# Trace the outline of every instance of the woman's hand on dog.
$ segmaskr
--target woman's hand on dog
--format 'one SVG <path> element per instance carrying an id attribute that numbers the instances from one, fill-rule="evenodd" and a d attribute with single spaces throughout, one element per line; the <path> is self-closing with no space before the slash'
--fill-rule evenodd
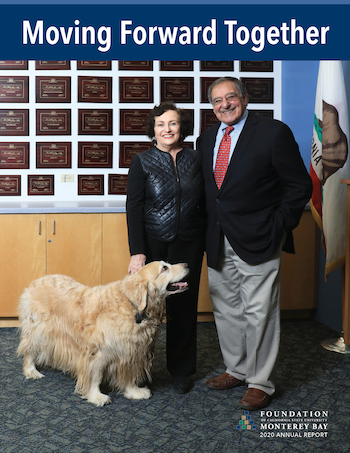
<path id="1" fill-rule="evenodd" d="M 137 254 L 131 256 L 130 265 L 129 263 L 128 272 L 129 274 L 133 274 L 140 270 L 141 268 L 145 266 L 146 258 L 147 257 L 143 254 Z"/>

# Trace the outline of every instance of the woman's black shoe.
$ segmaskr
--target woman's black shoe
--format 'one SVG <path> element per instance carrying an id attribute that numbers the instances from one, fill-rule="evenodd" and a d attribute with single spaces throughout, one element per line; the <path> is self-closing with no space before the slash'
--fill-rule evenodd
<path id="1" fill-rule="evenodd" d="M 184 394 L 190 391 L 192 387 L 192 381 L 190 377 L 188 376 L 175 376 L 173 379 L 173 384 L 178 393 L 183 394 Z"/>

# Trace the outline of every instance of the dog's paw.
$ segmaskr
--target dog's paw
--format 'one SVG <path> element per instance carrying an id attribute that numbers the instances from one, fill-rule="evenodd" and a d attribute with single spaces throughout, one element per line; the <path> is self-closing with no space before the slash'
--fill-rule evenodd
<path id="1" fill-rule="evenodd" d="M 140 388 L 136 386 L 128 386 L 130 387 L 126 387 L 124 394 L 125 397 L 129 399 L 149 399 L 151 396 L 151 391 L 146 387 Z"/>
<path id="2" fill-rule="evenodd" d="M 109 396 L 101 393 L 99 392 L 93 392 L 87 397 L 87 401 L 95 405 L 100 407 L 111 403 L 111 400 Z"/>
<path id="3" fill-rule="evenodd" d="M 46 377 L 35 368 L 33 367 L 31 367 L 27 369 L 23 369 L 23 374 L 25 375 L 26 379 L 32 379 L 37 380 Z"/>

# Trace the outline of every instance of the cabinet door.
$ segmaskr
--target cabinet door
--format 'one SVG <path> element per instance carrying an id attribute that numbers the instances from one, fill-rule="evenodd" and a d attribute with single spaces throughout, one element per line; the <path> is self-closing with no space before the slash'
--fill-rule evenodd
<path id="1" fill-rule="evenodd" d="M 5 317 L 12 317 L 17 316 L 17 308 L 18 300 L 25 287 L 27 287 L 31 281 L 46 274 L 46 242 L 45 215 L 19 214 L 13 215 L 0 215 L 0 222 L 0 316 Z"/>
<path id="2" fill-rule="evenodd" d="M 63 274 L 71 277 L 83 284 L 93 286 L 101 284 L 102 246 L 102 214 L 47 214 L 47 274 Z"/>
<path id="3" fill-rule="evenodd" d="M 103 256 L 102 279 L 103 284 L 123 279 L 127 274 L 128 267 L 130 260 L 127 232 L 126 214 L 122 213 L 118 213 L 114 214 L 103 214 Z"/>

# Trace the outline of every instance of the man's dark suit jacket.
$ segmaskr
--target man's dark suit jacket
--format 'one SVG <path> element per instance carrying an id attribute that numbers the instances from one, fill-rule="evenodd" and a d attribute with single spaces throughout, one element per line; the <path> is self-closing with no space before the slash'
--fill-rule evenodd
<path id="1" fill-rule="evenodd" d="M 220 190 L 216 186 L 213 173 L 213 149 L 220 122 L 207 130 L 197 139 L 197 148 L 203 155 L 203 170 L 205 182 L 206 206 L 208 218 L 206 242 L 208 265 L 214 269 L 217 265 L 220 241 L 224 234 L 239 257 L 249 264 L 255 264 L 269 259 L 278 248 L 286 231 L 287 237 L 283 250 L 293 253 L 294 249 L 292 231 L 298 224 L 305 206 L 312 194 L 312 183 L 299 152 L 298 146 L 290 129 L 282 122 L 248 112 L 248 116 L 232 156 L 224 181 Z"/>

